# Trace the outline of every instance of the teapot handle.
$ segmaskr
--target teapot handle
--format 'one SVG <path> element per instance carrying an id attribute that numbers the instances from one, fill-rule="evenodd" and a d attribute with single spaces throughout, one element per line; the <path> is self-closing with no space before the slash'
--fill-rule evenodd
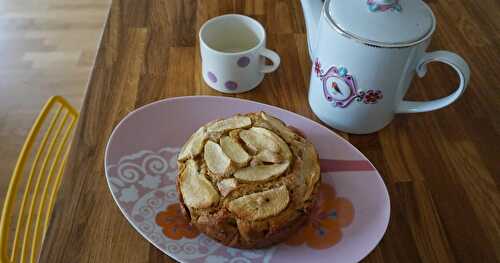
<path id="1" fill-rule="evenodd" d="M 424 102 L 410 101 L 402 101 L 396 109 L 396 113 L 413 113 L 433 111 L 447 106 L 454 102 L 462 95 L 466 88 L 470 78 L 470 70 L 468 65 L 461 57 L 454 53 L 446 51 L 434 51 L 436 52 L 426 53 L 417 65 L 416 71 L 419 77 L 425 76 L 427 69 L 426 65 L 431 62 L 438 61 L 450 65 L 458 74 L 460 81 L 458 88 L 451 94 L 442 98 Z"/>

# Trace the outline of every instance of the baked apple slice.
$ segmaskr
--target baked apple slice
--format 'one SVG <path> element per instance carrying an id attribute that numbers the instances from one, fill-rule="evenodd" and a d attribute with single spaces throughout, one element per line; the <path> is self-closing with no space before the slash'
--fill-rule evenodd
<path id="1" fill-rule="evenodd" d="M 284 173 L 288 168 L 290 163 L 287 160 L 283 163 L 277 164 L 263 165 L 251 166 L 237 170 L 233 175 L 236 178 L 240 180 L 249 182 L 266 181 L 276 177 Z"/>
<path id="2" fill-rule="evenodd" d="M 209 133 L 218 132 L 225 132 L 229 130 L 248 127 L 252 124 L 250 117 L 237 115 L 230 118 L 222 120 L 216 121 L 208 125 L 207 130 Z"/>
<path id="3" fill-rule="evenodd" d="M 232 191 L 237 188 L 238 184 L 236 179 L 232 178 L 228 178 L 222 180 L 217 183 L 217 186 L 221 195 L 225 197 L 226 196 Z"/>
<path id="4" fill-rule="evenodd" d="M 201 127 L 191 136 L 181 149 L 179 154 L 178 157 L 178 161 L 183 161 L 189 158 L 193 158 L 200 154 L 203 148 L 204 144 L 208 137 L 205 127 Z"/>
<path id="5" fill-rule="evenodd" d="M 290 200 L 288 189 L 284 185 L 276 188 L 243 196 L 233 200 L 228 203 L 228 209 L 238 217 L 238 218 L 246 220 L 257 220 L 262 219 L 279 214 L 282 211 L 286 208 Z"/>
<path id="6" fill-rule="evenodd" d="M 244 149 L 237 141 L 235 138 L 229 136 L 225 136 L 220 139 L 220 145 L 224 153 L 234 162 L 240 167 L 242 167 L 246 165 L 251 158 L 250 156 Z"/>
<path id="7" fill-rule="evenodd" d="M 183 170 L 180 175 L 180 189 L 184 201 L 187 206 L 197 208 L 206 208 L 211 206 L 219 201 L 219 195 L 208 179 L 204 175 L 199 173 L 199 168 L 195 160 L 188 160 Z"/>
<path id="8" fill-rule="evenodd" d="M 256 153 L 263 150 L 267 150 L 277 152 L 280 150 L 278 143 L 272 138 L 260 132 L 256 131 L 254 127 L 247 130 L 241 130 L 239 133 L 240 138 L 243 140 L 249 149 Z"/>
<path id="9" fill-rule="evenodd" d="M 225 154 L 220 145 L 210 140 L 205 143 L 204 149 L 204 158 L 207 165 L 209 171 L 215 174 L 224 175 L 228 174 L 231 168 L 231 159 Z"/>

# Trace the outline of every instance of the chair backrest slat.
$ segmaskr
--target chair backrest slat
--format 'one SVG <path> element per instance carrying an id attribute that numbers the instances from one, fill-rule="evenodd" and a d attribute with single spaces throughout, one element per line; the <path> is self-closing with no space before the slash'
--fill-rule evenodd
<path id="1" fill-rule="evenodd" d="M 26 217 L 25 213 L 27 212 L 25 208 L 27 204 L 26 202 L 31 192 L 33 187 L 36 188 L 36 184 L 34 187 L 32 184 L 36 174 L 39 160 L 46 151 L 47 142 L 55 127 L 60 115 L 64 110 L 62 106 L 59 106 L 51 121 L 47 130 L 43 136 L 42 140 L 35 155 L 30 171 L 28 175 L 26 185 L 20 207 L 19 206 L 18 218 L 16 226 L 16 230 L 14 234 L 14 241 L 12 242 L 11 255 L 10 260 L 13 261 L 18 255 L 18 241 L 21 228 L 23 228 L 25 234 L 29 229 L 30 223 L 26 224 L 25 217 Z M 31 199 L 31 206 L 34 200 Z"/>
<path id="2" fill-rule="evenodd" d="M 36 217 L 34 212 L 37 205 L 39 206 L 43 205 L 35 200 L 39 197 L 39 192 L 41 189 L 42 180 L 46 179 L 44 175 L 45 175 L 47 167 L 53 153 L 55 145 L 56 145 L 62 129 L 68 116 L 66 113 L 62 121 L 58 120 L 59 124 L 55 131 L 55 135 L 52 137 L 48 148 L 39 171 L 35 185 L 34 190 L 31 196 L 31 201 L 30 203 L 27 221 L 27 225 L 25 229 L 22 244 L 20 262 L 28 262 L 27 258 L 28 252 L 30 248 L 28 244 L 30 240 L 33 240 L 32 234 L 34 234 L 32 228 L 41 214 Z M 36 249 L 36 247 L 31 247 L 31 250 Z M 29 262 L 35 262 L 32 258 Z"/>
<path id="3" fill-rule="evenodd" d="M 47 230 L 69 151 L 71 138 L 78 119 L 78 112 L 62 97 L 54 96 L 44 106 L 28 135 L 17 162 L 12 176 L 4 203 L 0 221 L 0 263 L 27 262 L 37 262 L 42 242 Z M 17 215 L 15 230 L 12 237 L 12 242 L 9 246 L 10 230 L 17 195 L 21 194 L 19 188 L 21 180 L 23 182 L 24 190 Z M 43 126 L 51 112 L 52 117 L 43 136 L 39 136 Z M 34 154 L 29 171 L 25 177 L 24 172 L 28 157 Z M 42 137 L 38 146 L 32 153 L 33 147 L 38 137 Z"/>
<path id="4" fill-rule="evenodd" d="M 13 261 L 18 255 L 18 243 L 19 235 L 22 229 L 27 229 L 26 222 L 25 223 L 26 212 L 25 207 L 27 204 L 26 202 L 31 192 L 33 179 L 35 176 L 40 158 L 46 149 L 47 142 L 56 124 L 59 117 L 63 110 L 63 106 L 59 106 L 56 113 L 54 115 L 51 120 L 48 128 L 43 137 L 33 160 L 30 171 L 28 175 L 25 189 L 19 210 L 19 214 L 17 220 L 16 229 L 14 235 L 14 239 L 12 244 L 10 260 Z M 47 109 L 49 113 L 52 107 Z M 42 122 L 45 120 L 43 118 Z M 37 135 L 35 133 L 35 138 Z M 24 171 L 20 171 L 21 173 Z M 28 155 L 28 153 L 25 154 Z"/>
<path id="5" fill-rule="evenodd" d="M 36 244 L 40 244 L 41 238 L 44 234 L 46 232 L 42 230 L 46 228 L 41 225 L 42 221 L 47 222 L 49 213 L 46 207 L 48 201 L 48 193 L 49 187 L 56 188 L 55 179 L 57 178 L 52 179 L 56 170 L 57 165 L 61 166 L 61 156 L 63 153 L 63 151 L 66 147 L 69 136 L 74 122 L 74 118 L 71 118 L 68 123 L 68 118 L 70 118 L 69 112 L 67 112 L 64 118 L 62 123 L 66 126 L 66 130 L 62 136 L 62 140 L 59 144 L 52 161 L 52 164 L 47 175 L 47 179 L 42 192 L 38 208 L 38 216 L 36 219 L 34 230 L 34 236 L 32 240 L 31 259 L 32 262 L 35 262 L 40 248 L 41 247 Z M 61 132 L 63 128 L 65 127 L 61 127 Z M 51 206 L 48 204 L 47 208 Z"/>

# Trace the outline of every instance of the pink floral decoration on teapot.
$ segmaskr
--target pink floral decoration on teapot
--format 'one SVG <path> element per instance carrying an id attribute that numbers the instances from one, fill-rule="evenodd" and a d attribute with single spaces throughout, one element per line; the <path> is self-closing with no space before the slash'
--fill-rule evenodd
<path id="1" fill-rule="evenodd" d="M 348 70 L 344 67 L 331 66 L 325 73 L 318 58 L 317 58 L 314 65 L 314 71 L 322 83 L 324 96 L 328 102 L 332 102 L 334 107 L 347 108 L 354 100 L 358 101 L 362 101 L 366 104 L 374 104 L 383 98 L 382 91 L 378 90 L 372 90 L 362 91 L 357 89 L 357 86 L 353 76 L 348 74 Z"/>
<path id="2" fill-rule="evenodd" d="M 384 12 L 389 10 L 394 11 L 400 12 L 402 9 L 400 3 L 399 5 L 399 0 L 367 0 L 367 3 L 370 11 L 375 12 L 379 11 Z"/>

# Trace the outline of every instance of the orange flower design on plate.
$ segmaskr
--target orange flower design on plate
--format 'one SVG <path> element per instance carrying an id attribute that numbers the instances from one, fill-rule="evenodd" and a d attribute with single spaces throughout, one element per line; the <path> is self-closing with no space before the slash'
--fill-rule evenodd
<path id="1" fill-rule="evenodd" d="M 341 229 L 351 224 L 354 217 L 354 209 L 352 203 L 344 197 L 337 197 L 334 188 L 327 184 L 322 184 L 320 187 L 320 193 L 319 202 L 313 211 L 309 220 L 303 228 L 285 242 L 287 245 L 296 246 L 306 243 L 310 248 L 317 249 L 325 249 L 333 246 L 339 242 L 342 238 L 342 233 Z"/>
<path id="2" fill-rule="evenodd" d="M 178 240 L 183 237 L 187 238 L 192 239 L 199 235 L 198 230 L 192 226 L 187 222 L 180 209 L 179 204 L 170 204 L 165 211 L 163 211 L 157 214 L 155 220 L 158 225 L 162 227 L 164 235 L 174 240 Z"/>

